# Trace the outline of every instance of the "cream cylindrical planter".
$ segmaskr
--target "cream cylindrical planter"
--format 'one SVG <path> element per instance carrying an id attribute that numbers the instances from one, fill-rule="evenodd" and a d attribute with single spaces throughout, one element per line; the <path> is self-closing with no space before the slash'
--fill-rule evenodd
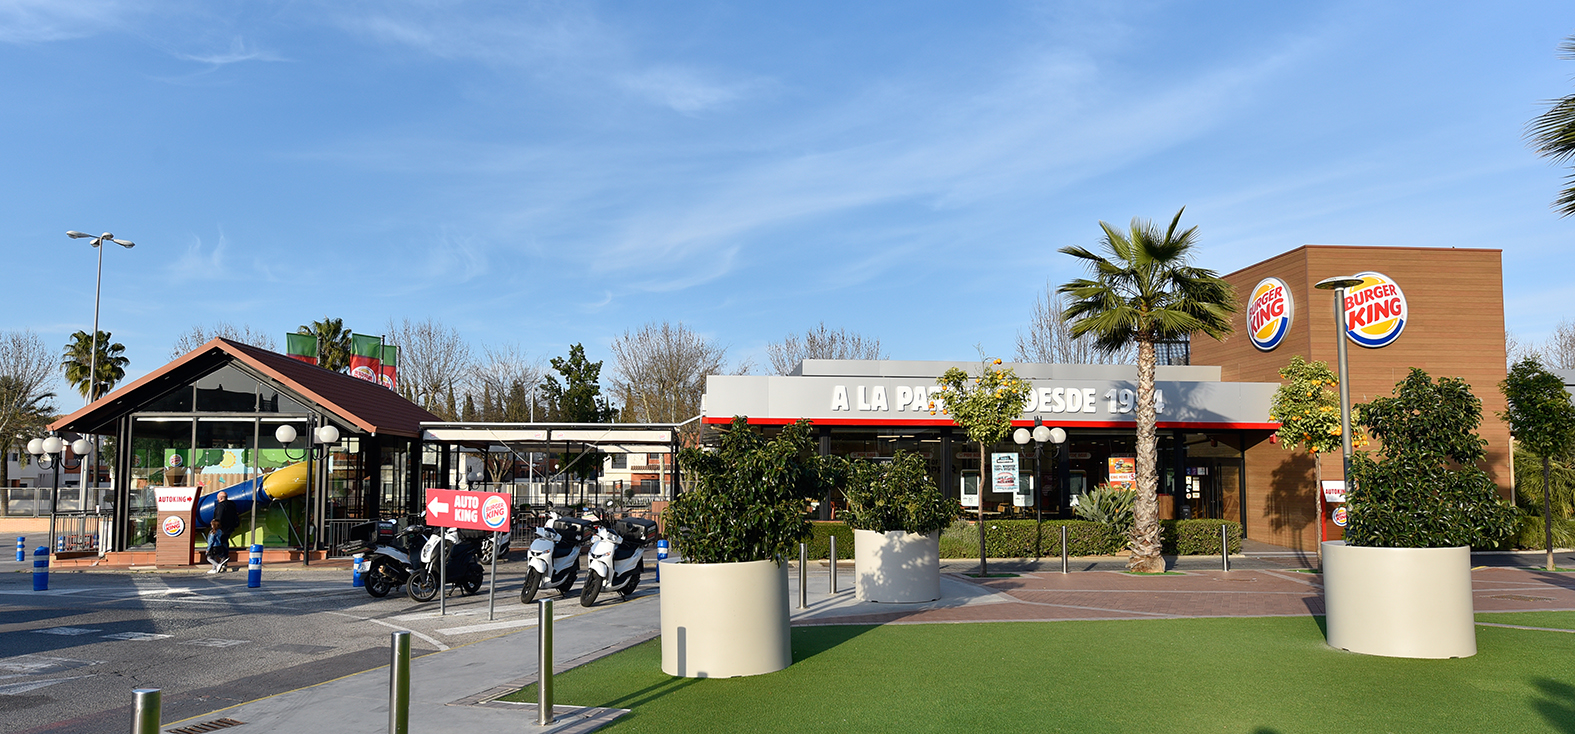
<path id="1" fill-rule="evenodd" d="M 709 564 L 663 561 L 660 566 L 660 599 L 662 670 L 669 675 L 696 678 L 720 678 L 757 675 L 783 669 L 792 663 L 787 567 L 770 560 L 736 563 Z"/>
<path id="2" fill-rule="evenodd" d="M 1322 542 L 1327 641 L 1330 646 L 1357 653 L 1393 657 L 1442 659 L 1473 656 L 1477 653 L 1469 546 L 1438 548 L 1403 548 L 1348 546 L 1342 541 Z"/>
<path id="3" fill-rule="evenodd" d="M 938 533 L 913 534 L 902 531 L 880 532 L 856 529 L 854 533 L 855 543 L 855 574 L 856 598 L 862 601 L 889 603 L 916 603 L 933 601 L 940 598 Z"/>

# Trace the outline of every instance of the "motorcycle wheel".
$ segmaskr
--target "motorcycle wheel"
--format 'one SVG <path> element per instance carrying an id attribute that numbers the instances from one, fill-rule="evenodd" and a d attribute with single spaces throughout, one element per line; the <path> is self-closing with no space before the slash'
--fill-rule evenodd
<path id="1" fill-rule="evenodd" d="M 568 596 L 575 582 L 577 574 L 566 577 L 568 578 L 556 587 L 561 596 Z"/>
<path id="2" fill-rule="evenodd" d="M 623 598 L 627 598 L 633 594 L 638 586 L 643 574 L 643 558 L 637 564 L 633 576 L 624 588 L 618 591 Z"/>
<path id="3" fill-rule="evenodd" d="M 484 571 L 480 565 L 472 565 L 464 576 L 457 583 L 462 595 L 467 596 L 473 595 L 479 592 L 483 586 L 484 578 Z"/>
<path id="4" fill-rule="evenodd" d="M 363 578 L 365 588 L 368 594 L 375 598 L 382 598 L 388 595 L 396 585 L 388 572 L 386 562 L 379 560 L 373 562 L 370 570 Z"/>
<path id="5" fill-rule="evenodd" d="M 423 602 L 429 602 L 435 599 L 440 591 L 438 578 L 425 569 L 419 569 L 412 574 L 407 583 L 407 594 L 412 601 Z"/>
<path id="6" fill-rule="evenodd" d="M 535 568 L 531 568 L 526 574 L 524 584 L 520 596 L 520 601 L 526 605 L 532 602 L 539 588 L 542 576 Z"/>
<path id="7" fill-rule="evenodd" d="M 596 571 L 592 570 L 587 572 L 587 578 L 583 587 L 580 598 L 580 603 L 582 607 L 590 607 L 594 605 L 600 592 L 603 582 L 601 576 Z"/>

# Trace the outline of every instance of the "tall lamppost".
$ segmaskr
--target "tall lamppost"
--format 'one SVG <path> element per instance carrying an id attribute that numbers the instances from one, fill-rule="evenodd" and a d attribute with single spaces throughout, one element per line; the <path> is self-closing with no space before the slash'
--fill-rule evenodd
<path id="1" fill-rule="evenodd" d="M 1347 289 L 1363 283 L 1365 279 L 1354 276 L 1337 276 L 1324 279 L 1315 284 L 1314 288 L 1334 291 L 1334 315 L 1336 326 L 1342 449 L 1343 479 L 1349 491 L 1351 457 L 1353 449 L 1352 438 L 1347 353 L 1347 343 L 1344 301 Z M 1317 491 L 1322 492 L 1322 486 Z"/>
<path id="2" fill-rule="evenodd" d="M 107 232 L 97 236 L 73 230 L 67 232 L 68 237 L 75 239 L 91 239 L 90 245 L 98 250 L 96 279 L 95 284 L 95 299 L 92 338 L 92 347 L 90 353 L 90 369 L 88 375 L 88 387 L 87 404 L 91 404 L 98 397 L 97 392 L 98 381 L 96 372 L 97 340 L 99 321 L 103 244 L 108 241 L 128 249 L 135 247 L 133 242 L 114 238 L 112 234 Z M 97 452 L 95 450 L 92 471 L 95 490 L 98 483 Z M 94 433 L 94 447 L 97 448 L 99 437 Z"/>
<path id="3" fill-rule="evenodd" d="M 1026 445 L 1031 439 L 1034 443 L 1035 467 L 1034 502 L 1036 513 L 1036 521 L 1042 523 L 1042 495 L 1043 475 L 1041 458 L 1043 443 L 1050 442 L 1056 446 L 1056 455 L 1059 455 L 1059 446 L 1067 440 L 1065 430 L 1059 427 L 1044 427 L 1041 417 L 1036 417 L 1034 429 L 1018 428 L 1013 434 L 1013 441 L 1020 446 Z"/>
<path id="4" fill-rule="evenodd" d="M 308 442 L 302 457 L 307 463 L 307 482 L 303 523 L 307 537 L 303 537 L 303 565 L 309 565 L 310 554 L 315 544 L 311 517 L 313 504 L 312 485 L 317 476 L 313 466 L 314 460 L 325 459 L 340 439 L 339 430 L 334 425 L 327 423 L 312 430 L 310 426 L 316 422 L 315 416 L 309 420 L 309 431 L 312 437 Z M 274 436 L 277 442 L 284 447 L 286 458 L 290 458 L 288 448 L 299 437 L 296 428 L 289 424 L 284 424 L 276 428 Z M 256 491 L 254 490 L 253 512 L 256 506 Z"/>
<path id="5" fill-rule="evenodd" d="M 41 466 L 47 462 L 53 469 L 51 501 L 49 547 L 55 550 L 56 524 L 60 471 L 66 445 L 63 439 L 58 436 L 50 436 L 46 438 L 33 438 L 27 445 L 27 450 Z M 77 458 L 76 466 L 71 468 L 81 467 L 93 449 L 93 445 L 84 439 L 79 438 L 70 444 L 70 448 Z M 86 481 L 81 481 L 79 487 L 83 492 L 81 503 L 85 509 L 85 493 Z"/>

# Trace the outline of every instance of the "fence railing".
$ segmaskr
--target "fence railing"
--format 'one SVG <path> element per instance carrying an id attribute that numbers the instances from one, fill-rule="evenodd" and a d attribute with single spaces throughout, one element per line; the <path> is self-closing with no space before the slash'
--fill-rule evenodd
<path id="1" fill-rule="evenodd" d="M 110 542 L 113 525 L 113 516 L 91 513 L 89 514 L 57 514 L 54 520 L 54 538 L 50 539 L 55 552 L 98 552 Z"/>

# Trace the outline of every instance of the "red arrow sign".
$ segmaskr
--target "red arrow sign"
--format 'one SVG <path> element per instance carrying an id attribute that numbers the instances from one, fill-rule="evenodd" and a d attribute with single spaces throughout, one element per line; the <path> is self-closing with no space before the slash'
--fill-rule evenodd
<path id="1" fill-rule="evenodd" d="M 440 489 L 426 489 L 426 523 L 431 526 L 452 527 L 488 531 L 508 531 L 510 527 L 511 511 L 511 496 L 507 493 L 481 492 Z"/>

